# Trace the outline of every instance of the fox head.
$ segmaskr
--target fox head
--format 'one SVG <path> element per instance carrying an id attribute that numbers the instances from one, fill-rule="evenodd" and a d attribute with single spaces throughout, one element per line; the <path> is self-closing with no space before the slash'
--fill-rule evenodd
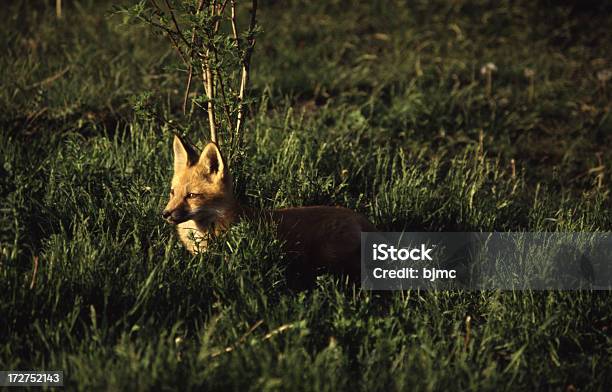
<path id="1" fill-rule="evenodd" d="M 233 202 L 232 180 L 219 149 L 215 143 L 208 143 L 200 155 L 195 148 L 176 135 L 173 142 L 174 160 L 174 173 L 171 184 L 169 201 L 162 213 L 162 217 L 172 224 L 178 224 L 192 219 L 201 226 L 208 226 L 222 218 L 232 206 Z"/>

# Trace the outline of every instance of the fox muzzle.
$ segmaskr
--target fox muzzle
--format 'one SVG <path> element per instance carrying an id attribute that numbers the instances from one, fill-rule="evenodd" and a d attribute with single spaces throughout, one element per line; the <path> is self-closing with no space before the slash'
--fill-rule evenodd
<path id="1" fill-rule="evenodd" d="M 188 218 L 187 214 L 186 214 L 181 211 L 177 209 L 173 210 L 166 210 L 162 211 L 162 218 L 169 222 L 169 223 L 176 224 L 181 223 L 187 220 L 188 220 Z"/>

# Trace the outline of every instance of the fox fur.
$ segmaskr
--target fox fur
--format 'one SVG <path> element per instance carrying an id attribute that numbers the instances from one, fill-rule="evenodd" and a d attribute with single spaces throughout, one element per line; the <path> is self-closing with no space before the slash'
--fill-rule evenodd
<path id="1" fill-rule="evenodd" d="M 176 225 L 179 238 L 187 249 L 192 253 L 206 251 L 207 242 L 211 235 L 218 235 L 240 219 L 256 219 L 266 216 L 276 224 L 278 236 L 285 243 L 285 250 L 298 264 L 297 269 L 302 273 L 317 274 L 320 270 L 344 274 L 357 278 L 360 273 L 360 232 L 376 231 L 375 227 L 363 216 L 347 208 L 324 206 L 294 207 L 267 211 L 257 211 L 239 204 L 234 196 L 232 178 L 219 149 L 215 143 L 208 143 L 200 155 L 192 145 L 176 135 L 173 142 L 174 160 L 174 173 L 171 183 L 170 198 L 161 216 L 169 222 Z"/>

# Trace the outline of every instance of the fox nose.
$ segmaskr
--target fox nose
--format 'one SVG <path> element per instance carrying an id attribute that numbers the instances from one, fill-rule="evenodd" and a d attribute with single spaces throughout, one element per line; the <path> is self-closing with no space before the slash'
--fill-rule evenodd
<path id="1" fill-rule="evenodd" d="M 170 217 L 171 213 L 172 212 L 168 210 L 164 210 L 163 212 L 162 210 L 162 215 L 163 219 L 168 219 Z"/>

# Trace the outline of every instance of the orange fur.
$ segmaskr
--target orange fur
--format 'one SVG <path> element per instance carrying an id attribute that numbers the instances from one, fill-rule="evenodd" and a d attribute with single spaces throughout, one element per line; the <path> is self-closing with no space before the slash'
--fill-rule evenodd
<path id="1" fill-rule="evenodd" d="M 320 206 L 288 208 L 269 211 L 256 211 L 239 205 L 233 195 L 231 175 L 216 144 L 210 142 L 201 153 L 175 135 L 173 146 L 174 152 L 174 171 L 170 199 L 162 215 L 171 223 L 177 224 L 177 229 L 180 239 L 189 251 L 193 253 L 206 250 L 208 234 L 218 234 L 239 219 L 269 218 L 276 223 L 279 238 L 284 241 L 286 250 L 298 263 L 297 269 L 302 273 L 315 273 L 321 270 L 347 274 L 358 278 L 360 269 L 360 233 L 377 230 L 364 216 L 345 208 L 339 207 Z"/>

